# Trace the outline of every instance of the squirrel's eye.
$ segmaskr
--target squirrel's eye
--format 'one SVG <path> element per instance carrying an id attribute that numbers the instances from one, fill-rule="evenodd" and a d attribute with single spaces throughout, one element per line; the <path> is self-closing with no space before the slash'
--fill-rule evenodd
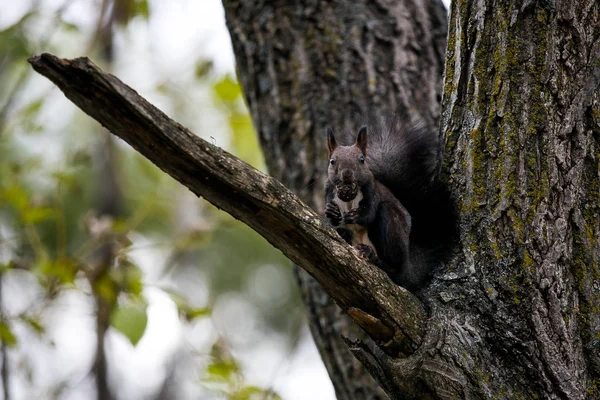
<path id="1" fill-rule="evenodd" d="M 364 163 L 365 161 L 364 155 L 363 157 L 362 154 L 359 158 L 360 163 Z"/>
<path id="2" fill-rule="evenodd" d="M 332 167 L 335 163 L 335 160 L 333 158 L 329 160 L 331 161 L 329 162 L 331 166 L 332 164 Z"/>

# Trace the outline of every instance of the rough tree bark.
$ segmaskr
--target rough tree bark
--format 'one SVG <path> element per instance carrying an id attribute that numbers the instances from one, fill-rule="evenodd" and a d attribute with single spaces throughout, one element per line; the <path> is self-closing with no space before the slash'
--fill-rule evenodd
<path id="1" fill-rule="evenodd" d="M 448 303 L 433 314 L 445 317 L 440 331 L 446 339 L 440 359 L 445 360 L 463 387 L 462 393 L 480 397 L 574 399 L 597 398 L 600 380 L 599 233 L 600 110 L 598 101 L 600 78 L 600 40 L 599 3 L 593 0 L 544 2 L 498 0 L 494 1 L 457 1 L 451 15 L 445 82 L 442 125 L 447 142 L 445 164 L 455 194 L 460 197 L 462 251 L 453 267 L 462 280 L 442 285 Z M 466 343 L 471 345 L 467 354 L 462 353 Z"/>
<path id="2" fill-rule="evenodd" d="M 444 95 L 442 131 L 446 139 L 445 174 L 460 205 L 461 250 L 445 275 L 440 276 L 422 295 L 431 310 L 427 338 L 416 353 L 403 360 L 388 359 L 372 349 L 356 346 L 354 352 L 394 398 L 411 397 L 399 386 L 409 381 L 421 389 L 420 398 L 551 398 L 580 399 L 597 397 L 600 371 L 599 244 L 598 201 L 600 197 L 598 140 L 600 117 L 598 94 L 600 35 L 597 1 L 485 1 L 456 0 L 451 16 Z M 322 209 L 321 190 L 325 160 L 321 130 L 327 125 L 356 130 L 356 116 L 373 106 L 384 112 L 399 109 L 404 117 L 413 112 L 435 121 L 437 117 L 437 83 L 445 23 L 439 2 L 305 2 L 301 3 L 224 1 L 241 79 L 268 162 L 270 172 L 317 209 Z M 370 398 L 373 394 L 336 338 L 353 331 L 313 282 L 302 275 L 300 281 L 311 316 L 312 330 L 340 398 Z"/>
<path id="3" fill-rule="evenodd" d="M 447 30 L 445 6 L 438 0 L 372 1 L 368 0 L 322 1 L 261 1 L 253 2 L 224 0 L 226 16 L 236 56 L 238 71 L 260 140 L 270 174 L 291 189 L 316 210 L 323 211 L 323 187 L 327 164 L 325 146 L 325 127 L 330 126 L 335 130 L 357 130 L 372 110 L 390 115 L 396 111 L 402 118 L 419 117 L 436 127 L 439 120 L 443 64 Z M 301 290 L 307 308 L 312 333 L 331 378 L 339 400 L 385 398 L 371 378 L 347 349 L 341 337 L 362 337 L 361 333 L 309 275 L 298 271 Z"/>

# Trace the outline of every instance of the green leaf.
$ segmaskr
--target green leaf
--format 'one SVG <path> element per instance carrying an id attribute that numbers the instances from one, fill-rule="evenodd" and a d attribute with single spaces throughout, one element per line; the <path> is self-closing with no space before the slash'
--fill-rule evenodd
<path id="1" fill-rule="evenodd" d="M 133 15 L 134 16 L 140 16 L 147 20 L 148 19 L 150 14 L 149 5 L 147 0 L 136 0 L 134 4 Z"/>
<path id="2" fill-rule="evenodd" d="M 17 211 L 23 212 L 27 209 L 29 201 L 28 194 L 23 188 L 24 187 L 14 185 L 0 191 L 0 200 L 9 204 L 14 207 Z"/>
<path id="3" fill-rule="evenodd" d="M 203 248 L 209 243 L 212 237 L 212 232 L 208 231 L 193 231 L 188 234 L 179 238 L 174 245 L 176 250 L 185 251 L 189 251 Z"/>
<path id="4" fill-rule="evenodd" d="M 71 32 L 78 32 L 80 31 L 79 26 L 73 23 L 67 22 L 63 20 L 61 20 L 61 24 L 63 28 L 65 28 L 66 31 Z"/>
<path id="5" fill-rule="evenodd" d="M 230 400 L 281 400 L 280 396 L 270 390 L 266 390 L 255 386 L 247 386 L 242 388 L 238 391 L 230 396 Z"/>
<path id="6" fill-rule="evenodd" d="M 147 306 L 144 304 L 137 304 L 129 303 L 129 304 L 118 306 L 112 314 L 111 317 L 111 326 L 126 336 L 134 346 L 136 345 L 143 336 L 147 325 Z"/>
<path id="7" fill-rule="evenodd" d="M 181 307 L 180 312 L 187 321 L 190 322 L 198 318 L 203 317 L 209 316 L 211 312 L 210 308 L 204 307 L 206 308 L 204 308 L 203 308 Z"/>
<path id="8" fill-rule="evenodd" d="M 234 360 L 229 360 L 225 361 L 219 360 L 207 366 L 207 372 L 209 375 L 208 381 L 223 381 L 228 382 L 232 380 L 233 375 L 239 372 L 239 367 Z"/>
<path id="9" fill-rule="evenodd" d="M 203 307 L 197 308 L 190 306 L 186 298 L 180 294 L 172 290 L 167 288 L 163 288 L 163 291 L 169 295 L 177 307 L 180 317 L 185 318 L 189 322 L 202 317 L 206 317 L 210 315 L 212 310 L 208 307 Z"/>
<path id="10" fill-rule="evenodd" d="M 74 174 L 66 172 L 67 171 L 54 171 L 56 172 L 52 172 L 51 177 L 55 180 L 57 184 L 65 185 L 67 186 L 73 183 L 75 180 Z"/>
<path id="11" fill-rule="evenodd" d="M 257 397 L 259 395 L 264 398 L 266 398 L 267 394 L 264 390 L 255 386 L 249 386 L 243 388 L 239 391 L 231 396 L 232 399 L 239 400 L 249 400 L 253 397 Z"/>
<path id="12" fill-rule="evenodd" d="M 235 154 L 242 159 L 258 169 L 264 169 L 264 163 L 263 154 L 260 148 L 257 135 L 255 134 L 250 115 L 246 113 L 233 112 L 228 119 L 232 134 L 232 143 L 235 149 Z"/>
<path id="13" fill-rule="evenodd" d="M 140 297 L 142 293 L 144 287 L 143 282 L 143 277 L 142 273 L 140 269 L 134 266 L 129 269 L 127 276 L 127 284 L 126 291 L 132 295 L 138 297 Z"/>
<path id="14" fill-rule="evenodd" d="M 23 221 L 27 224 L 33 224 L 44 221 L 51 218 L 55 217 L 56 214 L 54 209 L 47 207 L 39 207 L 35 208 L 27 209 L 23 211 Z"/>
<path id="15" fill-rule="evenodd" d="M 116 302 L 117 292 L 117 285 L 109 274 L 104 274 L 94 281 L 94 292 L 110 303 Z"/>
<path id="16" fill-rule="evenodd" d="M 39 320 L 35 317 L 30 316 L 25 314 L 24 314 L 20 316 L 20 319 L 25 323 L 39 335 L 41 335 L 45 332 L 45 328 Z"/>
<path id="17" fill-rule="evenodd" d="M 42 274 L 46 276 L 51 276 L 57 278 L 60 282 L 69 284 L 74 283 L 75 277 L 78 270 L 78 266 L 73 260 L 67 259 L 63 259 L 59 260 L 42 260 L 38 266 L 38 271 Z"/>
<path id="18" fill-rule="evenodd" d="M 214 90 L 216 94 L 219 99 L 226 102 L 230 102 L 238 98 L 241 94 L 241 89 L 239 84 L 228 75 L 222 79 L 214 85 Z"/>
<path id="19" fill-rule="evenodd" d="M 17 341 L 16 337 L 14 335 L 7 324 L 3 322 L 0 322 L 0 340 L 6 345 L 10 347 L 14 347 L 16 345 Z"/>
<path id="20" fill-rule="evenodd" d="M 111 271 L 109 275 L 111 279 L 120 291 L 127 293 L 134 297 L 141 297 L 144 285 L 143 284 L 143 275 L 141 270 L 127 258 L 123 257 L 120 261 L 120 267 Z"/>
<path id="21" fill-rule="evenodd" d="M 206 76 L 213 68 L 213 64 L 212 61 L 201 60 L 196 63 L 195 70 L 195 74 L 196 78 L 202 78 Z"/>
<path id="22" fill-rule="evenodd" d="M 25 14 L 17 21 L 12 25 L 0 31 L 0 51 L 5 61 L 17 60 L 21 62 L 23 57 L 31 54 L 31 47 L 28 39 L 24 32 L 24 27 L 27 21 L 32 17 L 38 13 L 36 9 Z"/>
<path id="23" fill-rule="evenodd" d="M 44 98 L 40 98 L 30 103 L 26 106 L 20 110 L 20 112 L 24 118 L 31 118 L 35 117 L 41 108 L 44 103 Z"/>

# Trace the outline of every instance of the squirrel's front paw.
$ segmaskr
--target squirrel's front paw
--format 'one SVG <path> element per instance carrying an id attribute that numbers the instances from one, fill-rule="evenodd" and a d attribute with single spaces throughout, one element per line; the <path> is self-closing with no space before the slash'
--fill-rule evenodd
<path id="1" fill-rule="evenodd" d="M 356 224 L 359 216 L 359 213 L 358 208 L 354 208 L 349 211 L 344 213 L 342 219 L 344 224 L 348 225 L 352 224 Z"/>
<path id="2" fill-rule="evenodd" d="M 338 206 L 335 204 L 331 202 L 330 202 L 326 204 L 325 211 L 325 215 L 333 227 L 339 226 L 342 219 L 342 216 Z"/>
<path id="3" fill-rule="evenodd" d="M 374 264 L 378 263 L 379 259 L 374 249 L 371 247 L 365 244 L 358 244 L 354 247 L 359 250 L 360 253 L 360 257 Z"/>

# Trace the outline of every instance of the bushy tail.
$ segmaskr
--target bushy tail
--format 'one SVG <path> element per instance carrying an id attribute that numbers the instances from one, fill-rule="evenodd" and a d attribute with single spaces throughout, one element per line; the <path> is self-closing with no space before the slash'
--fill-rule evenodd
<path id="1" fill-rule="evenodd" d="M 367 158 L 369 167 L 377 179 L 386 185 L 402 202 L 408 208 L 414 202 L 426 196 L 436 180 L 437 170 L 439 163 L 439 145 L 436 132 L 421 122 L 404 125 L 396 116 L 390 121 L 380 120 L 377 125 L 373 121 L 369 124 Z"/>
<path id="2" fill-rule="evenodd" d="M 386 185 L 408 210 L 412 219 L 411 243 L 427 254 L 427 258 L 432 258 L 444 261 L 450 257 L 457 236 L 456 215 L 455 207 L 449 192 L 438 176 L 441 152 L 441 148 L 436 130 L 422 122 L 406 123 L 395 117 L 389 120 L 372 118 L 368 125 L 367 162 L 376 179 Z"/>

